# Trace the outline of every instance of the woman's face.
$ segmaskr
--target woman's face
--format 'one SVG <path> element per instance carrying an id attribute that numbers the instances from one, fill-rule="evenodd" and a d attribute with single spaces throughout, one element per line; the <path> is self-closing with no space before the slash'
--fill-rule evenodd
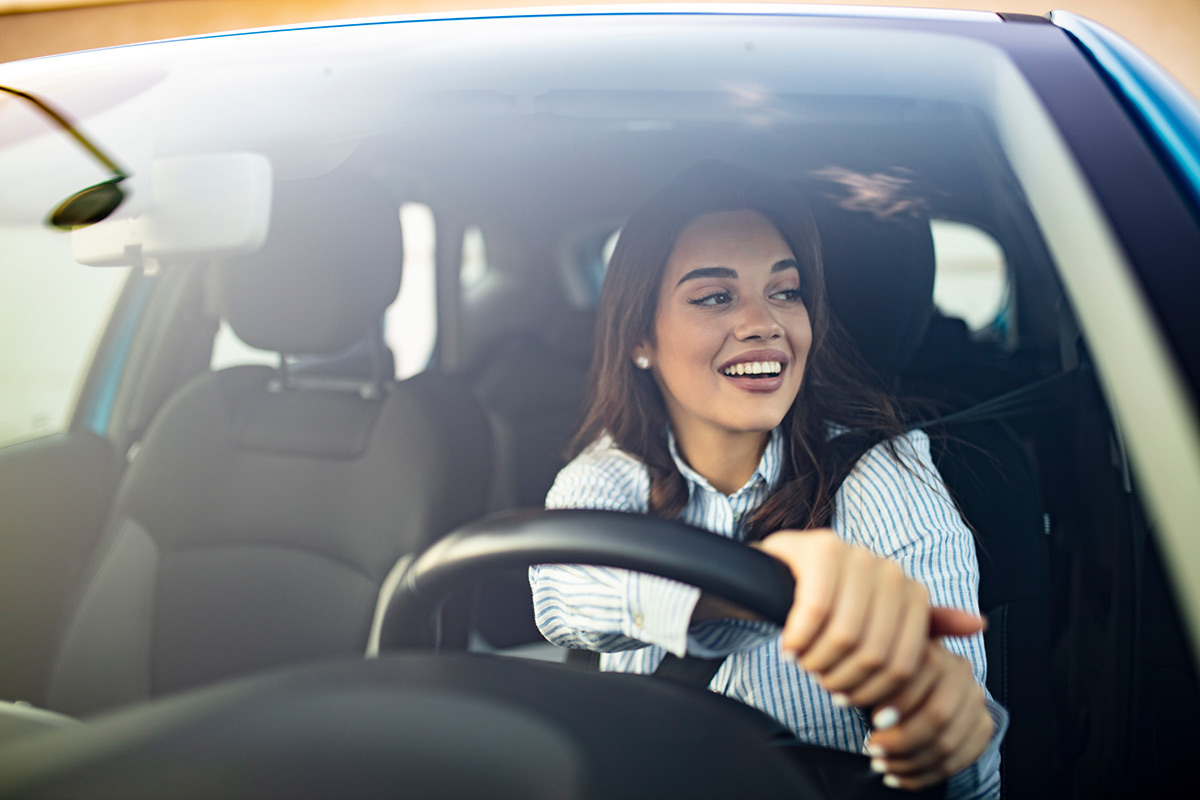
<path id="1" fill-rule="evenodd" d="M 660 387 L 675 434 L 683 442 L 713 441 L 713 434 L 764 434 L 778 425 L 791 406 L 799 390 L 813 335 L 807 310 L 801 298 L 799 270 L 792 251 L 774 225 L 756 211 L 742 210 L 700 216 L 682 231 L 668 259 L 660 288 L 653 341 L 639 344 L 632 356 L 645 356 Z"/>

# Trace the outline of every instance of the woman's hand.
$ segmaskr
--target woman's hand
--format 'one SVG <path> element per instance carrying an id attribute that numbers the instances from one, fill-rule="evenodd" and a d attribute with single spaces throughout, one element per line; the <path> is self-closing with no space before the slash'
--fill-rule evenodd
<path id="1" fill-rule="evenodd" d="M 943 649 L 938 637 L 972 635 L 983 629 L 983 620 L 969 613 L 945 608 L 930 608 L 926 587 L 906 576 L 900 566 L 859 547 L 847 544 L 828 529 L 811 531 L 782 531 L 765 538 L 758 547 L 786 563 L 796 580 L 796 594 L 782 633 L 781 646 L 834 695 L 835 704 L 874 708 L 875 729 L 868 743 L 873 769 L 885 774 L 885 782 L 894 788 L 920 789 L 943 780 L 974 762 L 984 752 L 993 732 L 993 724 L 969 662 Z"/>
<path id="2" fill-rule="evenodd" d="M 796 580 L 795 599 L 782 633 L 781 644 L 784 653 L 792 656 L 832 694 L 837 704 L 873 707 L 894 696 L 913 681 L 928 646 L 931 620 L 928 593 L 923 585 L 907 577 L 900 566 L 865 549 L 849 545 L 830 530 L 782 531 L 765 538 L 758 547 L 786 563 Z"/>
<path id="3" fill-rule="evenodd" d="M 994 732 L 994 723 L 986 708 L 983 691 L 976 681 L 968 661 L 949 652 L 937 640 L 926 643 L 922 661 L 915 678 L 874 715 L 876 727 L 868 741 L 872 770 L 885 774 L 884 782 L 894 788 L 917 790 L 942 781 L 976 761 L 985 750 Z"/>

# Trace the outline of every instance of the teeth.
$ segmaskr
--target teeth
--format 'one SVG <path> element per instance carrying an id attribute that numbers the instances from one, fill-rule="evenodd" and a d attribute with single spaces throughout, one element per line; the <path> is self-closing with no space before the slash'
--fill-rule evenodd
<path id="1" fill-rule="evenodd" d="M 774 375 L 779 374 L 782 370 L 782 363 L 777 361 L 771 361 L 767 362 L 744 362 L 732 365 L 724 370 L 724 374 L 731 376 L 754 375 L 766 374 L 767 375 Z"/>

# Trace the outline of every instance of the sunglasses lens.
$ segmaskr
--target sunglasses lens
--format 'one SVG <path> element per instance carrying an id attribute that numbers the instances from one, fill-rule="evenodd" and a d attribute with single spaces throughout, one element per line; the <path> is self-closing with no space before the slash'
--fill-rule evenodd
<path id="1" fill-rule="evenodd" d="M 54 227 L 66 230 L 87 226 L 107 218 L 123 201 L 125 196 L 117 181 L 106 181 L 78 192 L 65 200 L 52 212 L 49 221 Z"/>

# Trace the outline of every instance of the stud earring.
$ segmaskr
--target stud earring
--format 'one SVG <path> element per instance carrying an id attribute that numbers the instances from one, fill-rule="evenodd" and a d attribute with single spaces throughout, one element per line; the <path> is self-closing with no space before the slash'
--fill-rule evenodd
<path id="1" fill-rule="evenodd" d="M 644 370 L 648 370 L 650 366 L 650 361 L 648 357 L 644 356 L 639 356 L 635 358 L 635 363 L 638 368 Z"/>

